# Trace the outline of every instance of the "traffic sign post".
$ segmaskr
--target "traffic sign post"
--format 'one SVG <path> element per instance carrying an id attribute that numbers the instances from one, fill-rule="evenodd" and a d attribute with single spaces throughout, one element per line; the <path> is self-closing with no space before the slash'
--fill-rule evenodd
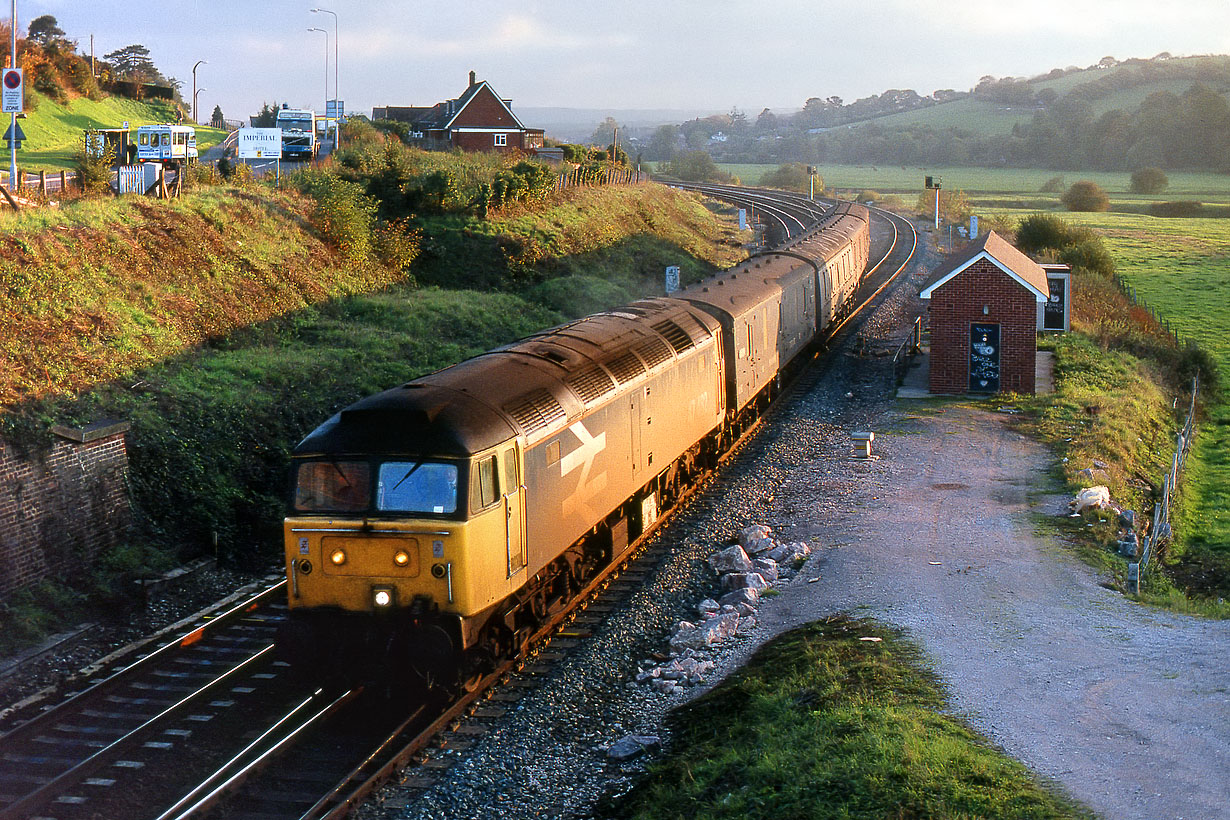
<path id="1" fill-rule="evenodd" d="M 5 68 L 0 83 L 0 109 L 4 113 L 23 113 L 24 94 L 23 69 L 17 68 Z"/>

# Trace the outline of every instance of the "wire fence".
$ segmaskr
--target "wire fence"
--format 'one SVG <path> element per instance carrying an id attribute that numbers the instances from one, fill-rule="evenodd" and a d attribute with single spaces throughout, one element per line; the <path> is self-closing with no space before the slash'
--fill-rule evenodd
<path id="1" fill-rule="evenodd" d="M 1155 505 L 1151 524 L 1138 560 L 1128 564 L 1128 593 L 1139 594 L 1142 577 L 1155 553 L 1160 542 L 1171 538 L 1173 533 L 1170 521 L 1170 510 L 1174 489 L 1185 465 L 1195 432 L 1196 405 L 1199 386 L 1199 376 L 1193 378 L 1189 411 L 1182 429 L 1176 436 L 1176 446 L 1169 469 L 1162 480 L 1162 497 Z"/>

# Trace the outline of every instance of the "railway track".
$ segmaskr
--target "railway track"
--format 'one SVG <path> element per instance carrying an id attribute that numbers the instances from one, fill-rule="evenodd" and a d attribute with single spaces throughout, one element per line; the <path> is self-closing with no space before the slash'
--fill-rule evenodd
<path id="1" fill-rule="evenodd" d="M 570 607 L 543 624 L 532 640 L 529 656 L 508 660 L 470 691 L 454 699 L 330 687 L 327 680 L 294 676 L 272 656 L 273 635 L 284 616 L 284 584 L 276 585 L 0 737 L 0 820 L 40 816 L 60 820 L 113 816 L 165 820 L 210 817 L 343 817 L 379 784 L 417 760 L 414 780 L 430 784 L 433 770 L 464 754 L 470 739 L 483 733 L 484 721 L 499 720 L 505 702 L 515 701 L 540 670 L 559 660 L 622 599 L 638 588 L 654 558 L 640 558 L 645 544 L 671 517 L 666 513 L 626 554 L 626 559 L 594 579 Z M 737 188 L 742 201 L 779 220 L 786 235 L 796 235 L 820 219 L 824 209 L 817 203 Z M 870 278 L 874 292 L 860 296 L 866 306 L 905 268 L 913 251 L 894 251 L 912 234 L 900 225 Z M 732 459 L 761 427 L 749 427 L 722 461 Z M 712 479 L 712 472 L 681 496 L 675 507 L 681 507 Z M 725 198 L 729 191 L 705 190 L 706 194 Z"/>

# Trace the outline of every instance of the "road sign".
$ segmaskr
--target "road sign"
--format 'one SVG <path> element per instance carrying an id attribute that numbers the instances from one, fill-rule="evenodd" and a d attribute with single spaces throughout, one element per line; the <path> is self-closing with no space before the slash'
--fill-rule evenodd
<path id="1" fill-rule="evenodd" d="M 19 68 L 5 68 L 0 77 L 0 110 L 4 113 L 21 113 L 23 109 L 23 70 Z"/>
<path id="2" fill-rule="evenodd" d="M 331 120 L 340 118 L 344 116 L 344 101 L 336 100 L 326 100 L 326 109 L 325 114 L 326 118 Z"/>
<path id="3" fill-rule="evenodd" d="M 239 129 L 237 139 L 238 155 L 239 159 L 280 159 L 282 151 L 282 133 L 280 128 L 258 128 L 248 127 Z"/>

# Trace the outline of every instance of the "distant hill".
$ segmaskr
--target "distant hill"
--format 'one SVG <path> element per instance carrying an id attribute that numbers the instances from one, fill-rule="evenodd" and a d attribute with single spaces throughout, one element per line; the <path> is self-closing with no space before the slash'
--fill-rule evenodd
<path id="1" fill-rule="evenodd" d="M 588 140 L 598 126 L 608 117 L 614 118 L 623 128 L 646 132 L 665 124 L 676 124 L 687 120 L 707 117 L 728 112 L 722 111 L 695 109 L 595 109 L 548 107 L 515 107 L 515 113 L 527 127 L 543 128 L 549 137 L 565 142 L 579 142 Z"/>

